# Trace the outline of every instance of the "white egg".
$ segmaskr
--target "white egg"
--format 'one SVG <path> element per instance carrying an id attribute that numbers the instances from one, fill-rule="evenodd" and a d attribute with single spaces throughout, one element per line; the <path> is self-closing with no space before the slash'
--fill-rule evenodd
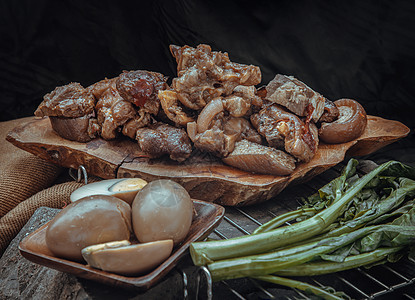
<path id="1" fill-rule="evenodd" d="M 104 180 L 97 182 L 91 183 L 83 186 L 79 188 L 72 193 L 70 197 L 70 201 L 73 202 L 90 195 L 111 195 L 118 198 L 123 200 L 131 205 L 138 191 L 142 189 L 148 182 L 140 178 L 121 178 L 115 179 Z"/>

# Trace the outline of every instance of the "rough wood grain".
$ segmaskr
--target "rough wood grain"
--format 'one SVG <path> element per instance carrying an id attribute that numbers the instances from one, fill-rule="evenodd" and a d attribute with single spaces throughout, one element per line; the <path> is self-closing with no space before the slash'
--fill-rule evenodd
<path id="1" fill-rule="evenodd" d="M 77 169 L 81 164 L 85 167 L 88 173 L 104 178 L 115 178 L 117 174 L 117 169 L 128 155 L 137 156 L 142 154 L 136 143 L 126 138 L 110 141 L 106 141 L 102 139 L 95 139 L 89 142 L 85 143 L 76 142 L 64 139 L 55 133 L 52 129 L 48 118 L 40 119 L 33 118 L 32 120 L 15 128 L 14 130 L 10 132 L 6 139 L 18 147 L 34 154 L 44 159 L 65 167 Z"/>
<path id="2" fill-rule="evenodd" d="M 249 205 L 267 200 L 278 194 L 288 185 L 304 182 L 342 161 L 346 155 L 357 156 L 369 154 L 408 135 L 409 129 L 400 122 L 389 120 L 374 116 L 368 116 L 368 125 L 362 136 L 357 139 L 347 143 L 332 145 L 320 144 L 316 155 L 310 162 L 299 164 L 294 173 L 289 176 L 275 176 L 249 173 L 223 164 L 220 160 L 208 154 L 195 151 L 189 159 L 180 164 L 166 158 L 150 160 L 143 155 L 136 142 L 125 138 L 109 141 L 98 139 L 85 143 L 78 143 L 62 139 L 52 130 L 48 119 L 33 120 L 16 128 L 7 136 L 7 140 L 15 145 L 44 159 L 65 167 L 78 168 L 81 164 L 86 168 L 88 173 L 104 178 L 140 177 L 149 181 L 160 178 L 169 178 L 176 181 L 185 186 L 192 198 L 200 199 L 225 205 Z"/>
<path id="3" fill-rule="evenodd" d="M 18 245 L 21 239 L 30 232 L 44 222 L 50 220 L 59 210 L 42 208 L 29 221 L 16 238 L 11 243 L 1 258 L 0 263 L 0 299 L 67 299 L 79 297 L 85 298 L 86 293 L 81 286 L 73 276 L 40 266 L 24 259 L 20 255 L 18 249 Z"/>

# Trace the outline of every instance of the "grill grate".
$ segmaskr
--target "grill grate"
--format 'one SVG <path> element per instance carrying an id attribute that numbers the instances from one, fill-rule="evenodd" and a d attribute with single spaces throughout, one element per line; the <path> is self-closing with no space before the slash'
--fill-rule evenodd
<path id="1" fill-rule="evenodd" d="M 415 261 L 404 258 L 393 264 L 386 264 L 375 266 L 369 269 L 361 268 L 339 272 L 334 274 L 300 278 L 297 279 L 319 286 L 330 286 L 339 291 L 343 291 L 354 299 L 391 299 L 391 297 L 402 299 L 415 299 Z M 283 213 L 297 208 L 302 197 L 310 195 L 323 185 L 339 175 L 345 165 L 341 164 L 332 168 L 304 184 L 287 188 L 274 199 L 253 206 L 243 207 L 227 207 L 223 221 L 209 237 L 215 239 L 226 239 L 252 233 L 258 226 Z M 213 283 L 213 299 L 223 298 L 230 299 L 305 299 L 309 298 L 302 291 L 285 288 L 248 278 L 244 278 Z"/>

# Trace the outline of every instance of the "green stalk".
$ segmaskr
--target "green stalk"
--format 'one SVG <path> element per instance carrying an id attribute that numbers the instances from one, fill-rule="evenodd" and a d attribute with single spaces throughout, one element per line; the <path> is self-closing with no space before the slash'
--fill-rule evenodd
<path id="1" fill-rule="evenodd" d="M 323 299 L 332 300 L 338 300 L 345 299 L 342 297 L 329 292 L 322 288 L 320 288 L 310 284 L 295 280 L 281 277 L 273 275 L 265 275 L 261 276 L 255 276 L 252 278 L 268 282 L 301 290 L 308 293 L 312 293 L 317 296 Z"/>
<path id="2" fill-rule="evenodd" d="M 297 210 L 288 212 L 274 218 L 268 222 L 263 224 L 256 229 L 253 234 L 268 232 L 281 226 L 288 222 L 304 216 L 311 217 L 319 211 L 315 208 L 311 207 L 309 208 L 301 208 Z M 347 178 L 351 176 L 350 174 L 353 174 L 355 168 L 358 163 L 356 160 L 352 159 L 342 171 L 341 175 L 330 182 L 323 187 L 320 191 L 320 197 L 325 197 L 321 194 L 323 189 L 331 188 L 331 189 L 335 188 L 335 197 L 332 202 L 339 200 L 343 193 L 343 191 Z"/>
<path id="3" fill-rule="evenodd" d="M 253 233 L 254 234 L 262 233 L 264 232 L 268 232 L 277 228 L 281 226 L 290 221 L 294 220 L 299 217 L 308 216 L 317 212 L 316 209 L 312 208 L 303 208 L 295 211 L 291 211 L 276 217 L 258 227 Z"/>
<path id="4" fill-rule="evenodd" d="M 288 249 L 279 250 L 267 253 L 222 260 L 214 262 L 208 265 L 208 268 L 214 281 L 253 276 L 275 273 L 280 270 L 308 262 L 326 253 L 330 253 L 351 243 L 383 227 L 384 226 L 378 225 L 360 229 L 350 233 L 337 237 L 328 238 L 318 242 L 313 243 L 311 248 L 308 244 L 305 251 L 301 251 L 301 247 L 296 247 L 299 252 L 289 251 L 292 253 L 287 253 Z M 397 226 L 396 228 L 401 228 Z"/>
<path id="5" fill-rule="evenodd" d="M 415 191 L 415 181 L 410 179 L 404 178 L 401 183 L 400 187 L 395 190 L 385 199 L 381 201 L 364 214 L 356 218 L 349 221 L 345 222 L 343 226 L 330 231 L 326 233 L 322 236 L 316 237 L 309 241 L 317 241 L 323 238 L 338 236 L 345 233 L 353 231 L 366 225 L 371 221 L 377 219 L 378 217 L 380 222 L 384 219 L 380 218 L 390 211 L 401 205 L 404 201 L 407 196 Z M 370 225 L 376 224 L 371 222 Z"/>
<path id="6" fill-rule="evenodd" d="M 235 257 L 261 253 L 307 239 L 320 233 L 337 219 L 347 205 L 353 198 L 370 180 L 396 162 L 392 161 L 383 164 L 371 172 L 362 177 L 342 196 L 330 206 L 307 220 L 302 221 L 289 226 L 280 227 L 272 231 L 250 235 L 241 236 L 233 239 L 204 242 L 195 242 L 190 245 L 190 254 L 195 265 L 200 266 L 205 265 L 214 261 Z"/>
<path id="7" fill-rule="evenodd" d="M 403 223 L 399 225 L 389 224 L 374 225 L 362 228 L 346 234 L 336 237 L 331 237 L 314 243 L 315 247 L 309 248 L 305 251 L 301 251 L 297 253 L 287 254 L 287 249 L 277 250 L 272 252 L 236 258 L 217 261 L 208 265 L 208 268 L 214 281 L 269 274 L 314 260 L 325 254 L 331 253 L 343 247 L 347 246 L 360 239 L 361 244 L 363 240 L 370 235 L 379 233 L 384 235 L 385 241 L 396 247 L 404 246 L 413 243 L 413 238 L 415 235 L 415 226 Z M 367 247 L 362 245 L 364 252 Z M 370 248 L 367 252 L 375 250 Z"/>
<path id="8" fill-rule="evenodd" d="M 290 267 L 276 272 L 276 275 L 285 276 L 313 276 L 327 274 L 351 269 L 366 265 L 370 265 L 378 262 L 385 259 L 389 255 L 396 252 L 400 251 L 404 247 L 393 247 L 391 248 L 380 248 L 373 251 L 361 254 L 350 256 L 345 258 L 344 262 L 321 261 L 311 262 L 295 266 Z"/>

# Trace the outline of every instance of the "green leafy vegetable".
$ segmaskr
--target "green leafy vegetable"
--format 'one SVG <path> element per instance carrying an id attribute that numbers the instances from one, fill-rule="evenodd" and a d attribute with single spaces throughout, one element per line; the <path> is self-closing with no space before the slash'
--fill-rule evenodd
<path id="1" fill-rule="evenodd" d="M 312 217 L 303 221 L 294 224 L 290 226 L 283 226 L 270 231 L 251 235 L 247 235 L 227 240 L 212 241 L 206 242 L 195 242 L 190 245 L 190 253 L 194 264 L 199 266 L 208 264 L 214 261 L 236 257 L 266 252 L 273 249 L 301 241 L 317 235 L 324 232 L 327 227 L 336 221 L 338 217 L 342 215 L 350 203 L 359 192 L 376 176 L 382 172 L 400 163 L 395 161 L 391 161 L 380 166 L 371 172 L 360 178 L 351 186 L 344 189 L 346 181 L 345 178 L 354 169 L 357 164 L 357 160 L 351 159 L 347 165 L 340 179 L 335 179 L 332 190 L 333 194 L 333 203 Z M 394 170 L 398 168 L 394 167 Z"/>
<path id="2" fill-rule="evenodd" d="M 310 284 L 295 280 L 281 277 L 273 275 L 264 275 L 260 276 L 253 277 L 256 279 L 273 283 L 301 290 L 309 294 L 313 294 L 317 296 L 321 299 L 333 300 L 348 299 L 352 299 L 342 292 L 337 292 L 332 289 L 327 287 L 325 288 L 317 287 Z"/>
<path id="3" fill-rule="evenodd" d="M 348 247 L 355 242 L 356 248 L 362 253 L 372 251 L 381 246 L 390 246 L 394 247 L 407 245 L 415 242 L 415 224 L 408 224 L 405 222 L 399 225 L 389 224 L 375 225 L 363 228 L 335 237 L 331 237 L 307 244 L 286 249 L 279 250 L 268 253 L 223 260 L 211 263 L 207 266 L 210 272 L 214 281 L 227 279 L 254 276 L 265 274 L 271 274 L 289 267 L 305 263 L 320 258 L 324 258 L 324 254 L 332 252 L 344 247 Z M 415 213 L 412 209 L 411 214 Z M 402 218 L 406 218 L 405 214 Z"/>
<path id="4" fill-rule="evenodd" d="M 409 257 L 415 257 L 415 169 L 396 161 L 386 162 L 360 178 L 356 173 L 357 160 L 351 159 L 338 178 L 331 181 L 314 194 L 304 200 L 304 205 L 297 210 L 279 216 L 257 228 L 253 234 L 227 240 L 196 242 L 191 244 L 190 249 L 191 256 L 195 265 L 207 265 L 214 281 L 242 277 L 251 277 L 309 291 L 325 299 L 339 299 L 344 296 L 330 293 L 318 287 L 278 276 L 297 276 L 327 274 L 361 266 L 369 266 L 380 263 L 397 261 L 405 252 L 409 252 Z M 294 220 L 299 221 L 290 226 L 283 225 Z"/>
<path id="5" fill-rule="evenodd" d="M 341 271 L 363 266 L 368 265 L 372 265 L 381 261 L 384 261 L 390 255 L 399 251 L 403 249 L 403 247 L 393 247 L 389 248 L 380 248 L 373 251 L 355 255 L 348 256 L 342 262 L 332 261 L 320 260 L 290 267 L 276 272 L 277 275 L 286 276 L 311 276 L 327 274 Z"/>

